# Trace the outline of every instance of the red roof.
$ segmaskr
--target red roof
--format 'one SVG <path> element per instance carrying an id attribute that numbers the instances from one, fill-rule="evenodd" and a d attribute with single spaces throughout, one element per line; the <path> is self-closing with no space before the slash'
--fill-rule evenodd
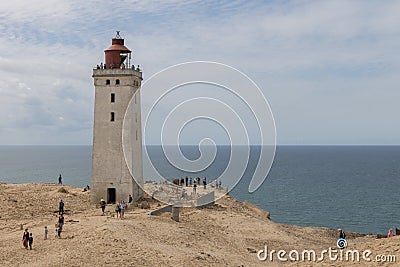
<path id="1" fill-rule="evenodd" d="M 112 45 L 105 50 L 105 52 L 110 51 L 119 51 L 129 53 L 131 52 L 126 46 L 118 44 L 114 44 Z"/>

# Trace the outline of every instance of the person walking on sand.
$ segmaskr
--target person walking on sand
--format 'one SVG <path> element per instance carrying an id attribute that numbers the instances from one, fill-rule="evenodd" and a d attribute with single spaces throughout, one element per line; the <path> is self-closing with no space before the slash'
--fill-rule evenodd
<path id="1" fill-rule="evenodd" d="M 106 205 L 106 203 L 104 199 L 101 199 L 100 202 L 102 212 L 102 216 L 104 216 L 105 209 Z"/>
<path id="2" fill-rule="evenodd" d="M 44 228 L 44 240 L 47 240 L 48 234 L 48 229 L 46 225 Z"/>
<path id="3" fill-rule="evenodd" d="M 126 206 L 125 202 L 123 201 L 121 201 L 120 208 L 121 212 L 120 217 L 122 219 L 124 219 L 124 214 Z"/>
<path id="4" fill-rule="evenodd" d="M 339 235 L 339 239 L 345 239 L 346 236 L 342 229 L 338 229 Z"/>
<path id="5" fill-rule="evenodd" d="M 58 233 L 58 229 L 56 226 L 54 234 L 55 239 L 56 238 L 58 238 L 59 234 Z"/>
<path id="6" fill-rule="evenodd" d="M 61 228 L 57 228 L 57 238 L 61 238 L 61 234 L 62 230 Z"/>
<path id="7" fill-rule="evenodd" d="M 28 228 L 27 230 L 26 228 L 23 234 L 23 245 L 25 248 L 26 249 L 28 248 L 29 236 Z"/>
<path id="8" fill-rule="evenodd" d="M 63 215 L 61 214 L 59 217 L 58 223 L 58 227 L 61 231 L 63 229 L 64 219 Z"/>
<path id="9" fill-rule="evenodd" d="M 64 203 L 62 199 L 61 199 L 59 203 L 59 214 L 63 214 L 64 212 Z"/>
<path id="10" fill-rule="evenodd" d="M 115 209 L 116 213 L 116 214 L 117 219 L 119 215 L 120 217 L 121 207 L 120 209 L 120 204 L 119 201 L 116 205 Z"/>
<path id="11" fill-rule="evenodd" d="M 390 228 L 387 235 L 387 238 L 393 237 L 393 230 L 394 229 Z"/>
<path id="12" fill-rule="evenodd" d="M 29 244 L 30 250 L 32 250 L 33 238 L 32 233 L 30 233 L 29 240 Z"/>
<path id="13" fill-rule="evenodd" d="M 62 177 L 60 173 L 58 180 L 58 184 L 62 184 Z"/>

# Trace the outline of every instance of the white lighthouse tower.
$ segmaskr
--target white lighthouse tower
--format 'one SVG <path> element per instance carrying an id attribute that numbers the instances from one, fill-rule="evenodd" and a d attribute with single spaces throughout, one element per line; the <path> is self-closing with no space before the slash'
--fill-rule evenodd
<path id="1" fill-rule="evenodd" d="M 112 39 L 112 45 L 105 50 L 105 64 L 97 67 L 93 72 L 95 91 L 94 122 L 92 160 L 92 178 L 91 201 L 97 204 L 102 198 L 109 203 L 114 203 L 121 200 L 128 200 L 129 195 L 132 195 L 134 201 L 142 196 L 143 192 L 139 184 L 143 182 L 142 155 L 141 116 L 139 88 L 142 80 L 142 73 L 138 67 L 130 66 L 131 52 L 125 45 L 118 31 L 116 37 Z M 124 131 L 124 143 L 128 145 L 124 156 L 122 137 L 123 129 Z M 131 98 L 131 104 L 125 120 L 124 119 Z M 133 172 L 130 172 L 127 163 Z"/>

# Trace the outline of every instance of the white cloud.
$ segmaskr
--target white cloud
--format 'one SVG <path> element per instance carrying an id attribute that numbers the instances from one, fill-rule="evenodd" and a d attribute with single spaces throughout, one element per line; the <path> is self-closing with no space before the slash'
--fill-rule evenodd
<path id="1" fill-rule="evenodd" d="M 0 2 L 0 92 L 2 96 L 0 112 L 5 115 L 0 123 L 0 136 L 3 143 L 47 143 L 90 143 L 93 114 L 93 86 L 90 69 L 103 59 L 103 51 L 109 44 L 115 30 L 119 30 L 134 54 L 134 64 L 141 64 L 145 78 L 165 67 L 185 61 L 198 60 L 218 61 L 237 67 L 253 78 L 264 91 L 274 111 L 278 128 L 278 139 L 281 143 L 302 142 L 331 143 L 346 142 L 346 135 L 352 143 L 368 129 L 370 133 L 361 141 L 367 143 L 391 142 L 400 143 L 400 130 L 395 124 L 395 114 L 400 111 L 395 100 L 399 97 L 396 88 L 399 83 L 400 59 L 398 48 L 400 44 L 400 3 L 396 1 L 375 2 L 365 1 L 272 1 L 265 3 L 261 1 L 224 1 L 217 3 L 210 1 L 132 1 L 105 2 L 91 1 L 22 1 Z M 339 126 L 347 129 L 339 134 L 333 131 Z M 370 124 L 379 126 L 370 129 Z"/>

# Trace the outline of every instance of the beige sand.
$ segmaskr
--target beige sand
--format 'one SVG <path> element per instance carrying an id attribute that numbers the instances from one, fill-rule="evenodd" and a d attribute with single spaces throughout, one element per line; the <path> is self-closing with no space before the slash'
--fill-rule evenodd
<path id="1" fill-rule="evenodd" d="M 273 262 L 258 260 L 256 252 L 268 245 L 269 249 L 289 251 L 294 248 L 300 252 L 304 249 L 314 249 L 319 254 L 323 249 L 336 248 L 337 234 L 335 230 L 324 228 L 291 226 L 275 223 L 266 219 L 267 213 L 249 203 L 242 203 L 230 197 L 221 198 L 213 207 L 200 209 L 190 208 L 182 209 L 180 222 L 172 221 L 169 214 L 158 216 L 147 216 L 148 211 L 158 208 L 161 204 L 151 201 L 151 209 L 147 210 L 132 207 L 126 212 L 125 221 L 112 217 L 114 206 L 107 206 L 107 216 L 101 216 L 100 208 L 89 203 L 89 194 L 80 189 L 67 186 L 68 194 L 58 192 L 60 185 L 38 184 L 3 184 L 0 187 L 0 266 L 7 266 L 226 266 L 346 266 L 350 265 L 367 266 L 383 266 L 375 262 L 361 263 L 333 262 L 326 256 L 325 261 L 317 263 L 307 262 L 292 262 L 280 263 L 275 257 Z M 361 250 L 371 249 L 374 254 L 389 254 L 398 256 L 400 245 L 400 237 L 378 239 L 374 236 L 364 236 L 348 233 L 349 248 Z M 64 201 L 66 210 L 64 231 L 61 239 L 54 239 L 54 233 L 58 203 L 61 197 Z M 33 251 L 25 250 L 22 245 L 22 235 L 21 224 L 32 232 L 34 237 Z M 43 240 L 44 225 L 49 228 L 49 240 Z M 400 266 L 400 263 L 385 263 L 384 266 Z"/>

